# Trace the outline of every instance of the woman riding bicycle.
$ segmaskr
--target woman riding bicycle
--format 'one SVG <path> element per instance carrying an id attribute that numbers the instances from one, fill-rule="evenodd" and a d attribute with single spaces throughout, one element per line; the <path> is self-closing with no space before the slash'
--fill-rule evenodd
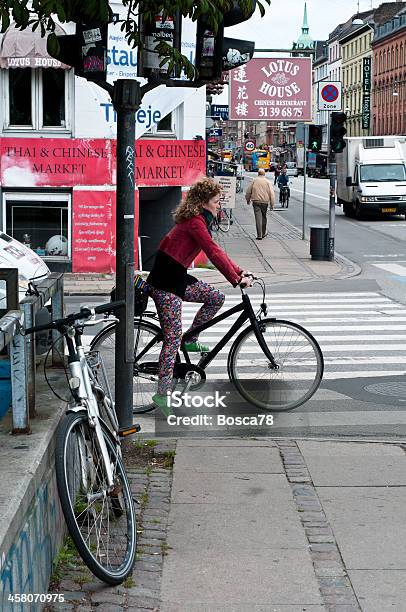
<path id="1" fill-rule="evenodd" d="M 185 198 L 174 211 L 175 226 L 163 239 L 160 243 L 153 267 L 148 277 L 149 293 L 155 303 L 164 337 L 159 360 L 159 379 L 157 392 L 152 398 L 154 405 L 162 410 L 165 415 L 169 412 L 168 403 L 168 392 L 172 392 L 173 369 L 177 353 L 181 344 L 182 332 L 182 301 L 204 303 L 196 315 L 190 329 L 202 324 L 212 319 L 224 303 L 225 297 L 218 289 L 186 273 L 198 253 L 202 250 L 210 260 L 234 287 L 241 283 L 244 273 L 211 238 L 210 227 L 220 208 L 220 198 L 221 188 L 213 179 L 205 177 L 192 185 Z M 184 346 L 190 352 L 208 352 L 210 347 L 200 344 L 197 336 Z M 249 286 L 251 282 L 247 277 L 243 282 L 245 286 Z"/>

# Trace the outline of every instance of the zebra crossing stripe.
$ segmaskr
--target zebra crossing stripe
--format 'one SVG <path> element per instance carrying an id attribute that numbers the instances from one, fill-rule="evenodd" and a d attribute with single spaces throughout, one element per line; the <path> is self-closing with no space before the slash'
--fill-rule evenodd
<path id="1" fill-rule="evenodd" d="M 309 330 L 320 344 L 325 360 L 324 380 L 331 380 L 343 378 L 376 377 L 403 375 L 406 368 L 406 307 L 391 300 L 376 292 L 341 292 L 325 295 L 315 293 L 275 294 L 266 298 L 269 312 L 268 316 L 295 321 Z M 234 336 L 209 366 L 206 372 L 209 381 L 228 380 L 227 367 L 227 359 L 230 347 L 236 336 Z M 238 313 L 201 333 L 201 340 L 213 347 L 238 317 Z M 249 370 L 258 355 L 255 341 L 248 342 L 242 352 L 242 367 L 247 366 Z M 183 326 L 184 332 L 192 322 L 200 304 L 183 303 Z M 219 314 L 236 304 L 240 303 L 239 295 L 228 297 Z M 251 297 L 255 311 L 262 301 L 262 295 L 256 295 Z M 83 335 L 83 344 L 89 345 L 92 335 Z M 191 355 L 194 364 L 199 361 L 200 355 Z M 158 346 L 151 359 L 157 359 Z M 149 305 L 153 307 L 152 299 Z M 152 322 L 159 325 L 157 320 Z"/>

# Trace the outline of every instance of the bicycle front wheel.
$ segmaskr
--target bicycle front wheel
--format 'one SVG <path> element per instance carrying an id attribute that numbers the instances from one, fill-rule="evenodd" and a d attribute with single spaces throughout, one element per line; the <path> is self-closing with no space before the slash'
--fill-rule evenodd
<path id="1" fill-rule="evenodd" d="M 89 426 L 87 412 L 68 412 L 57 433 L 55 455 L 57 484 L 62 508 L 70 535 L 80 555 L 93 574 L 106 583 L 113 585 L 121 584 L 131 572 L 135 561 L 136 549 L 136 516 L 131 492 L 123 464 L 115 440 L 102 424 L 103 433 L 113 474 L 114 486 L 108 487 L 105 466 L 94 429 Z"/>
<path id="2" fill-rule="evenodd" d="M 303 404 L 313 396 L 321 383 L 324 367 L 323 355 L 317 342 L 307 330 L 292 322 L 273 319 L 265 319 L 259 323 L 264 339 L 278 366 L 275 370 L 260 349 L 253 328 L 249 327 L 238 336 L 231 349 L 228 360 L 228 371 L 230 379 L 243 397 L 252 404 L 260 408 L 277 412 L 291 410 Z"/>

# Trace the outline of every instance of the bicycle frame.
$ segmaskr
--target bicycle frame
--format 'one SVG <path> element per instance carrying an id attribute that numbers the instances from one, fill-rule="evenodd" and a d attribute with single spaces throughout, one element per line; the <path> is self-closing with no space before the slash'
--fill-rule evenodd
<path id="1" fill-rule="evenodd" d="M 263 337 L 260 327 L 260 323 L 255 314 L 249 297 L 244 289 L 241 289 L 242 293 L 242 302 L 226 311 L 222 314 L 218 315 L 209 321 L 185 333 L 182 338 L 181 349 L 187 363 L 191 363 L 188 352 L 183 345 L 192 337 L 212 327 L 236 313 L 241 312 L 241 314 L 231 327 L 216 345 L 212 348 L 210 352 L 204 354 L 198 363 L 198 366 L 205 369 L 227 343 L 242 326 L 249 319 L 260 347 L 275 370 L 278 366 Z M 135 363 L 145 355 L 152 347 L 163 339 L 163 334 L 161 330 L 146 346 L 136 358 Z"/>
<path id="2" fill-rule="evenodd" d="M 96 434 L 106 471 L 108 486 L 113 488 L 114 484 L 113 474 L 109 456 L 101 427 L 99 411 L 96 398 L 93 391 L 89 371 L 89 367 L 86 358 L 84 348 L 81 341 L 81 332 L 77 329 L 69 328 L 66 335 L 66 339 L 69 357 L 69 368 L 73 379 L 77 378 L 80 384 L 71 388 L 77 404 L 68 410 L 79 412 L 84 406 L 88 412 L 90 426 L 95 429 Z"/>

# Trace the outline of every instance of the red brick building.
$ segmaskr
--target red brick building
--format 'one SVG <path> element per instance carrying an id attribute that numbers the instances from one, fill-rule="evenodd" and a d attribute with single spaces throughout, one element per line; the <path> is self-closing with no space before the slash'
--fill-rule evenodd
<path id="1" fill-rule="evenodd" d="M 404 8 L 399 14 L 389 21 L 381 25 L 377 26 L 372 45 L 374 58 L 373 83 L 373 108 L 374 122 L 373 131 L 374 135 L 406 135 L 406 12 Z"/>

